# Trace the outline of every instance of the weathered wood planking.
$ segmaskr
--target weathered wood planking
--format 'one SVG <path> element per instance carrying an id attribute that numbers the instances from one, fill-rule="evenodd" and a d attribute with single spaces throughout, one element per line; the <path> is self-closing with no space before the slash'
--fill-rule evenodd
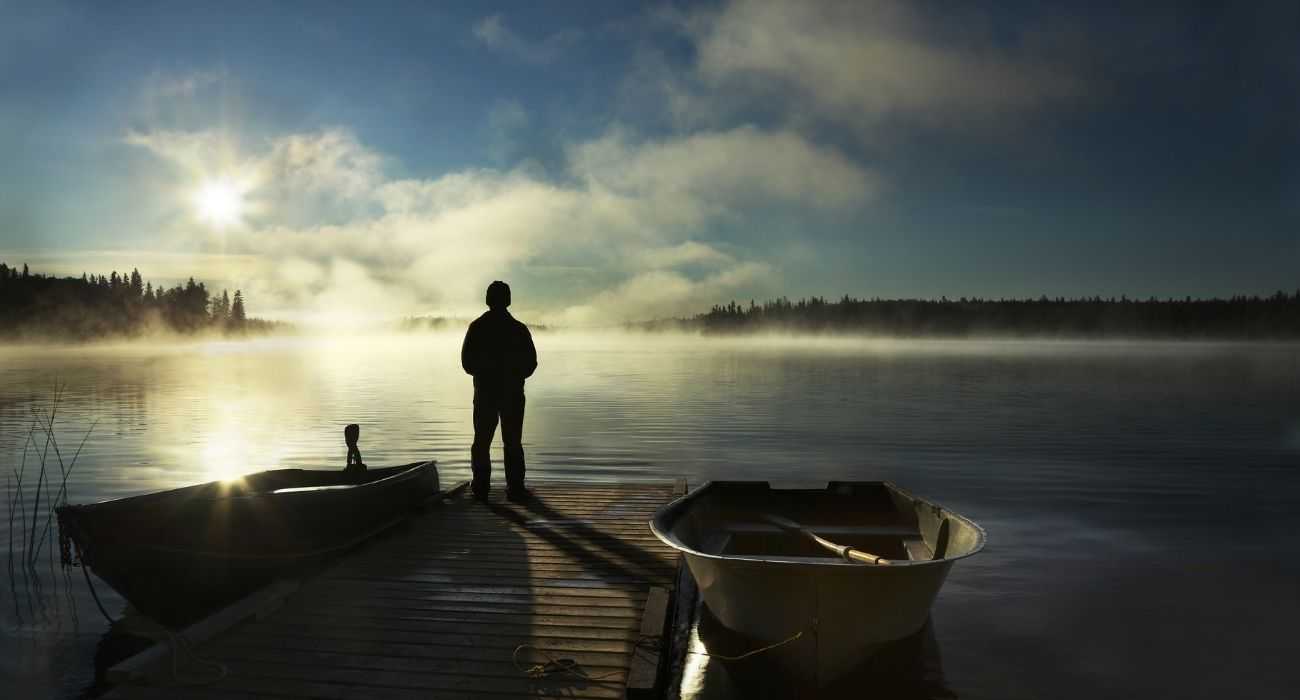
<path id="1" fill-rule="evenodd" d="M 647 616 L 664 620 L 667 592 L 676 586 L 677 554 L 653 537 L 646 526 L 655 509 L 674 497 L 674 484 L 582 485 L 538 482 L 531 503 L 508 504 L 497 491 L 486 505 L 461 492 L 305 581 L 270 615 L 248 620 L 197 647 L 198 654 L 227 668 L 227 677 L 207 685 L 120 685 L 110 698 L 428 698 L 561 696 L 583 698 L 623 698 L 634 661 L 645 656 Z M 559 659 L 577 662 L 575 670 L 532 679 L 521 669 Z M 642 659 L 638 676 L 651 673 Z"/>

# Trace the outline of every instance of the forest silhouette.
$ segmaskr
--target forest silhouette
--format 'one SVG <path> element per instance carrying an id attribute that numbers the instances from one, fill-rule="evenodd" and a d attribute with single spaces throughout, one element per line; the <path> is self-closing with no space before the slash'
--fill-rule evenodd
<path id="1" fill-rule="evenodd" d="M 31 272 L 25 263 L 20 269 L 0 261 L 0 338 L 82 340 L 119 336 L 131 337 L 156 332 L 187 334 L 210 332 L 233 334 L 270 331 L 282 324 L 248 317 L 243 292 L 237 289 L 232 298 L 226 289 L 219 296 L 210 293 L 203 282 L 196 282 L 192 277 L 183 285 L 167 288 L 145 281 L 137 270 L 120 275 L 114 270 L 109 276 L 84 274 L 79 278 L 50 276 Z"/>
<path id="2" fill-rule="evenodd" d="M 637 330 L 674 330 L 724 334 L 753 332 L 854 333 L 899 336 L 961 337 L 982 335 L 1111 338 L 1300 339 L 1300 288 L 1292 295 L 1279 291 L 1271 296 L 1235 296 L 1229 299 L 1162 299 L 1131 300 L 1126 297 L 1008 299 L 859 299 L 846 296 L 835 302 L 817 296 L 792 302 L 785 297 L 761 303 L 715 305 L 708 312 L 689 317 L 628 325 Z"/>

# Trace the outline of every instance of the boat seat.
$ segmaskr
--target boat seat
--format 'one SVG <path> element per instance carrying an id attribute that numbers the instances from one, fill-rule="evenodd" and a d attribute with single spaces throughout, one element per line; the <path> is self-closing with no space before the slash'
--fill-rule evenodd
<path id="1" fill-rule="evenodd" d="M 905 538 L 903 542 L 905 548 L 908 554 L 909 559 L 913 561 L 927 561 L 933 559 L 933 554 L 923 539 L 919 538 Z"/>
<path id="2" fill-rule="evenodd" d="M 836 536 L 872 536 L 906 538 L 916 538 L 920 536 L 916 528 L 909 526 L 841 526 L 800 523 L 807 529 L 819 535 L 832 539 Z M 774 525 L 757 523 L 728 523 L 724 526 L 728 531 L 739 534 L 781 534 L 787 531 Z"/>

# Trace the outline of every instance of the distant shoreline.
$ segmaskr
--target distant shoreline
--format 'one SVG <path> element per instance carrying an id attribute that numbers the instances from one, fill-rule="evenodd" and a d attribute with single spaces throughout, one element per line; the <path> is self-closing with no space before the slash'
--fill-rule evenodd
<path id="1" fill-rule="evenodd" d="M 0 260 L 0 341 L 73 343 L 167 336 L 199 337 L 204 336 L 238 337 L 288 331 L 289 324 L 248 317 L 243 292 L 237 288 L 232 298 L 226 289 L 218 296 L 192 277 L 184 284 L 168 289 L 160 285 L 156 290 L 136 269 L 120 275 L 115 270 L 108 276 L 83 274 L 80 278 L 49 276 L 30 271 L 27 265 L 11 267 Z"/>
<path id="2" fill-rule="evenodd" d="M 1018 299 L 858 299 L 845 296 L 834 302 L 819 296 L 792 301 L 784 297 L 759 303 L 715 305 L 707 312 L 685 317 L 625 323 L 608 329 L 649 333 L 682 333 L 716 336 L 772 334 L 890 338 L 1068 340 L 1300 340 L 1300 288 L 1292 294 L 1280 291 L 1268 296 L 1237 296 L 1227 299 L 1056 298 Z M 138 273 L 52 277 L 0 263 L 0 344 L 82 343 L 169 339 L 191 340 L 303 334 L 292 324 L 249 317 L 242 292 L 214 294 L 193 279 L 169 289 L 155 288 Z M 462 331 L 469 320 L 456 317 L 410 316 L 383 326 L 391 332 L 412 334 Z M 529 324 L 533 332 L 600 331 Z"/>
<path id="3" fill-rule="evenodd" d="M 1115 298 L 982 300 L 855 299 L 847 296 L 833 303 L 819 297 L 794 301 L 784 298 L 746 306 L 737 304 L 715 305 L 709 312 L 689 317 L 625 324 L 624 329 L 651 332 L 696 332 L 707 335 L 740 335 L 760 333 L 785 333 L 805 335 L 856 335 L 903 338 L 1107 339 L 1194 340 L 1300 340 L 1300 289 L 1291 295 L 1280 291 L 1269 297 L 1241 296 L 1228 299 L 1134 300 Z"/>

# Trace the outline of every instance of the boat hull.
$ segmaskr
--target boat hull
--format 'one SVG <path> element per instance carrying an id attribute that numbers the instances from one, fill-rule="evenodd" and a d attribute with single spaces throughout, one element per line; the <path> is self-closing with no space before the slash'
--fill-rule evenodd
<path id="1" fill-rule="evenodd" d="M 857 668 L 882 646 L 915 634 L 924 626 L 931 608 L 955 560 L 973 553 L 983 546 L 983 531 L 967 520 L 914 497 L 891 484 L 876 482 L 831 484 L 826 490 L 778 490 L 762 482 L 711 483 L 660 510 L 651 527 L 660 538 L 682 551 L 705 606 L 716 621 L 730 631 L 752 641 L 753 649 L 779 644 L 762 655 L 786 675 L 824 686 Z M 761 512 L 785 515 L 797 514 L 802 523 L 823 523 L 822 531 L 839 532 L 838 538 L 865 550 L 870 547 L 897 558 L 888 567 L 850 563 L 803 549 L 797 537 L 752 525 Z M 907 552 L 932 557 L 941 535 L 951 541 L 944 546 L 952 556 L 916 559 Z M 749 519 L 749 526 L 736 525 L 737 520 Z M 854 524 L 855 511 L 863 522 Z"/>
<path id="2" fill-rule="evenodd" d="M 76 545 L 81 561 L 139 611 L 165 624 L 182 624 L 297 569 L 320 562 L 351 547 L 406 517 L 412 509 L 440 490 L 436 464 L 431 461 L 371 471 L 358 479 L 335 472 L 280 470 L 249 475 L 237 482 L 214 482 L 176 490 L 88 505 L 66 506 L 59 510 L 60 530 Z"/>

